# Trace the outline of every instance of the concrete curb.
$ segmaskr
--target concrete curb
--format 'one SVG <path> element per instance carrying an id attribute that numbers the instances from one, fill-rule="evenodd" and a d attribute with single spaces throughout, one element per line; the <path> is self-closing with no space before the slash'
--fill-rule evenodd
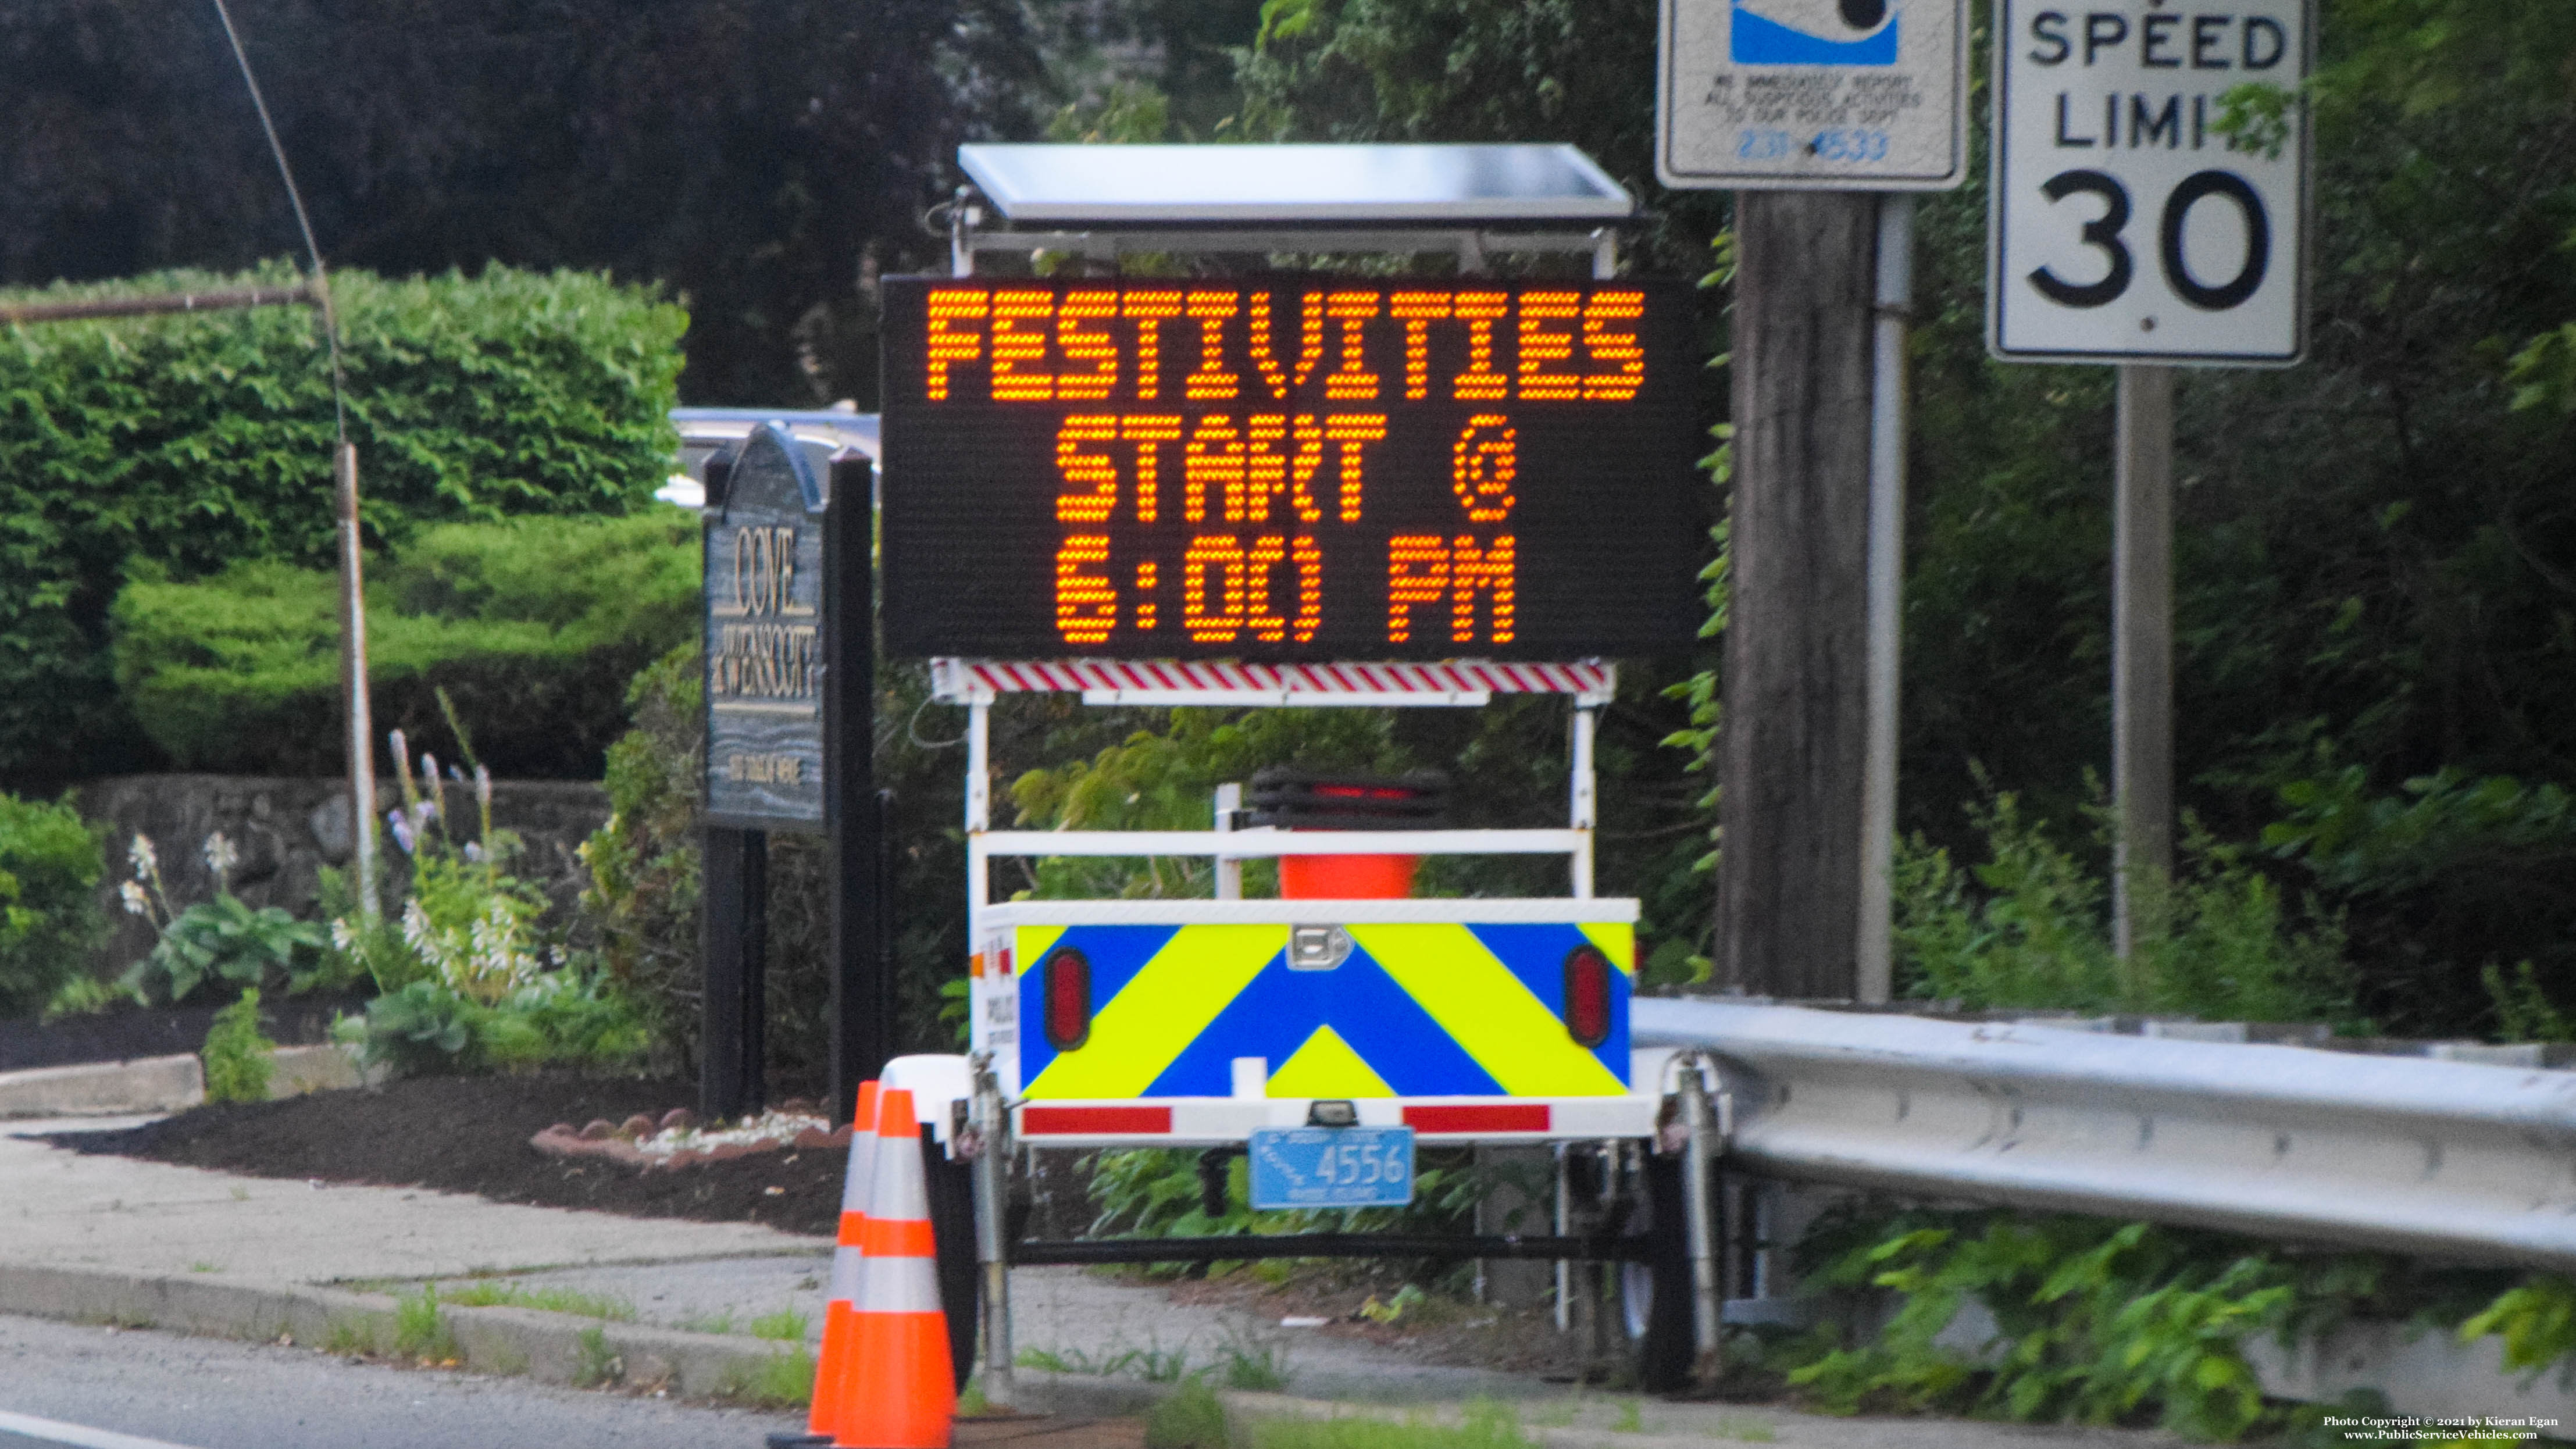
<path id="1" fill-rule="evenodd" d="M 1428 1423 L 1454 1427 L 1466 1422 L 1466 1409 L 1452 1402 L 1412 1405 L 1312 1399 L 1265 1391 L 1220 1390 L 1216 1393 L 1235 1443 L 1252 1443 L 1251 1424 L 1266 1420 L 1366 1419 L 1389 1423 Z M 1024 1401 L 1021 1407 L 1071 1417 L 1111 1417 L 1144 1413 L 1177 1389 L 1176 1385 L 1021 1370 L 1014 1376 Z M 1523 1441 L 1550 1449 L 1708 1449 L 1709 1434 L 1662 1433 L 1535 1424 L 1516 1414 L 1514 1423 Z M 1775 1405 L 1745 1406 L 1746 1414 L 1777 1417 L 1783 1412 Z"/>
<path id="2" fill-rule="evenodd" d="M 0 1118 L 36 1118 L 176 1112 L 203 1104 L 205 1098 L 202 1062 L 194 1053 L 0 1072 Z M 271 1099 L 285 1098 L 315 1091 L 372 1085 L 383 1080 L 383 1071 L 363 1071 L 347 1047 L 324 1045 L 278 1047 L 272 1054 Z"/>
<path id="3" fill-rule="evenodd" d="M 37 1068 L 0 1073 L 0 1117 L 53 1117 L 126 1114 L 183 1110 L 205 1100 L 202 1064 L 196 1055 L 186 1054 L 124 1061 Z"/>
<path id="4" fill-rule="evenodd" d="M 288 1334 L 296 1344 L 326 1351 L 392 1353 L 397 1343 L 399 1300 L 389 1295 L 216 1275 L 151 1275 L 72 1268 L 0 1264 L 0 1312 L 66 1321 L 168 1330 L 213 1337 L 271 1341 Z M 465 1369 L 583 1387 L 621 1384 L 695 1398 L 740 1399 L 786 1364 L 807 1360 L 803 1345 L 688 1332 L 512 1307 L 463 1307 L 441 1304 L 439 1310 Z"/>

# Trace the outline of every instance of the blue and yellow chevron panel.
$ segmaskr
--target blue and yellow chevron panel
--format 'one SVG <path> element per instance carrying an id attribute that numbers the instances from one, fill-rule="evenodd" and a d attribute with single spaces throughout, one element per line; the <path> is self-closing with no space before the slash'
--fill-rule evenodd
<path id="1" fill-rule="evenodd" d="M 1358 923 L 1345 928 L 1353 944 L 1348 956 L 1331 969 L 1290 969 L 1288 924 L 1019 926 L 1020 1081 L 1029 1100 L 1230 1096 L 1235 1058 L 1265 1058 L 1271 1097 L 1622 1096 L 1629 1092 L 1629 1009 L 1634 973 L 1633 927 L 1624 921 L 1575 924 Z M 1090 1033 L 1076 1049 L 1058 1052 L 1045 1035 L 1047 962 L 1065 947 L 1079 951 L 1089 966 Z M 1609 1033 L 1596 1047 L 1580 1046 L 1564 1022 L 1566 961 L 1587 944 L 1609 960 Z"/>

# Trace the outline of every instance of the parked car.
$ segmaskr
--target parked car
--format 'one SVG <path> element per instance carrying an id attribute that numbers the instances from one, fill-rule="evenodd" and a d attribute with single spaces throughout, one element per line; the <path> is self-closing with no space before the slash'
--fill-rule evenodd
<path id="1" fill-rule="evenodd" d="M 874 460 L 879 458 L 879 416 L 848 410 L 787 410 L 748 408 L 674 408 L 669 415 L 682 436 L 675 470 L 655 497 L 691 509 L 704 507 L 706 466 L 711 459 L 729 454 L 759 423 L 780 422 L 811 452 L 818 471 L 828 477 L 828 460 L 847 450 L 856 450 Z"/>

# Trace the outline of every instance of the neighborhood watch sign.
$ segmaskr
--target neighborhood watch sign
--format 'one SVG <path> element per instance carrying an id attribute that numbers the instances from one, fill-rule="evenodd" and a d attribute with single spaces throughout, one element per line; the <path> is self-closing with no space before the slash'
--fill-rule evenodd
<path id="1" fill-rule="evenodd" d="M 823 644 L 825 627 L 822 527 L 826 480 L 802 447 L 777 424 L 764 424 L 748 436 L 704 519 L 706 784 L 709 819 L 736 828 L 816 829 L 824 820 Z"/>
<path id="2" fill-rule="evenodd" d="M 1965 174 L 1967 30 L 1963 0 L 1665 0 L 1659 90 L 1659 177 L 1671 187 L 1946 190 Z"/>

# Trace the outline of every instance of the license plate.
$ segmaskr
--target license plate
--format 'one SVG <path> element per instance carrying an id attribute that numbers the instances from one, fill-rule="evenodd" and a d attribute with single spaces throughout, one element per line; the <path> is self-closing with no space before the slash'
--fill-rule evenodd
<path id="1" fill-rule="evenodd" d="M 1413 1199 L 1414 1130 L 1410 1127 L 1266 1128 L 1252 1132 L 1249 1153 L 1252 1206 L 1261 1209 L 1332 1208 L 1406 1205 Z"/>

